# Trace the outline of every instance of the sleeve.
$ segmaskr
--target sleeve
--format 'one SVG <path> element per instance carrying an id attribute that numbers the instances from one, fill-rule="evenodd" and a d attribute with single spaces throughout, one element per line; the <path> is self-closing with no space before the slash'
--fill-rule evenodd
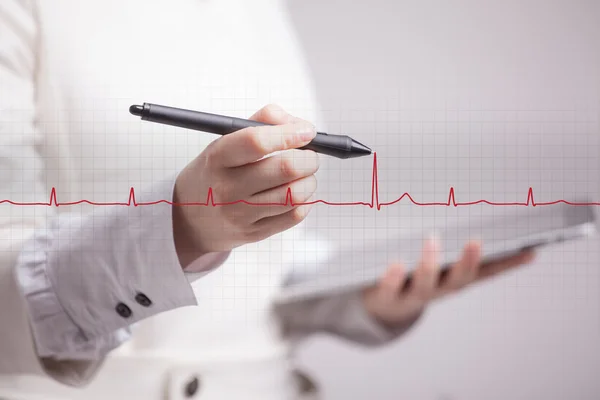
<path id="1" fill-rule="evenodd" d="M 93 214 L 86 215 L 65 213 L 52 218 L 46 228 L 36 230 L 29 240 L 25 242 L 16 264 L 16 275 L 28 305 L 38 356 L 69 360 L 101 358 L 130 337 L 130 325 L 156 314 L 180 307 L 197 304 L 189 282 L 190 276 L 184 273 L 175 250 L 172 225 L 172 206 L 168 203 L 152 204 L 160 200 L 171 199 L 176 178 L 174 175 L 147 188 L 137 195 L 137 202 L 149 205 L 110 207 L 97 207 Z M 208 264 L 211 269 L 225 260 L 220 253 L 210 253 L 202 257 L 193 264 Z"/>
<path id="2" fill-rule="evenodd" d="M 389 343 L 405 333 L 420 319 L 420 314 L 393 327 L 385 326 L 374 319 L 365 309 L 360 291 L 352 291 L 326 297 L 301 301 L 281 307 L 275 309 L 276 316 L 280 322 L 285 336 L 293 340 L 299 340 L 309 335 L 321 332 L 328 333 L 365 346 L 378 346 Z"/>
<path id="3" fill-rule="evenodd" d="M 0 314 L 3 318 L 0 328 L 0 373 L 38 373 L 37 367 L 30 367 L 33 358 L 43 365 L 45 372 L 66 383 L 78 384 L 91 377 L 107 353 L 129 337 L 129 327 L 136 322 L 161 312 L 197 303 L 189 282 L 194 279 L 182 271 L 174 246 L 172 223 L 172 206 L 164 201 L 151 205 L 96 207 L 92 214 L 57 213 L 54 205 L 46 203 L 50 192 L 44 177 L 44 157 L 40 150 L 44 132 L 36 125 L 36 92 L 38 28 L 33 0 L 2 0 L 0 4 L 0 298 Z M 172 198 L 176 174 L 135 193 L 138 204 Z M 196 265 L 209 264 L 214 267 L 223 262 L 226 257 L 211 253 L 196 261 Z"/>

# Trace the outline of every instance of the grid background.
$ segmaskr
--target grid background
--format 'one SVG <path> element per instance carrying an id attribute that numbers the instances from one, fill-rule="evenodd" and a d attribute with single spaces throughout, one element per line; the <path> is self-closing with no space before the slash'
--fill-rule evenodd
<path id="1" fill-rule="evenodd" d="M 415 2 L 376 0 L 368 2 L 289 0 L 288 5 L 316 82 L 319 110 L 304 108 L 304 101 L 312 95 L 310 88 L 299 89 L 282 74 L 271 73 L 288 67 L 301 76 L 303 65 L 285 65 L 283 39 L 268 55 L 241 67 L 236 62 L 254 54 L 252 36 L 237 37 L 225 28 L 214 34 L 214 48 L 227 49 L 228 40 L 236 40 L 241 53 L 227 52 L 195 64 L 173 63 L 182 50 L 162 42 L 138 41 L 138 37 L 120 37 L 119 28 L 86 38 L 89 71 L 70 71 L 66 61 L 54 78 L 64 83 L 59 100 L 43 98 L 49 105 L 38 122 L 45 136 L 40 148 L 49 154 L 44 165 L 33 159 L 27 172 L 44 169 L 45 184 L 56 187 L 58 201 L 127 201 L 127 189 L 155 181 L 158 173 L 182 167 L 190 156 L 214 138 L 158 125 L 143 124 L 126 113 L 134 95 L 139 100 L 245 116 L 275 98 L 304 116 L 319 115 L 314 121 L 321 131 L 347 134 L 377 150 L 380 202 L 391 201 L 406 192 L 421 202 L 446 201 L 451 187 L 459 203 L 483 199 L 499 202 L 525 201 L 530 186 L 538 202 L 584 197 L 600 200 L 600 3 L 588 1 L 526 1 L 480 2 L 468 0 Z M 595 399 L 600 388 L 596 375 L 600 365 L 600 238 L 561 245 L 539 255 L 536 264 L 479 286 L 432 306 L 417 326 L 394 345 L 368 352 L 328 337 L 309 341 L 300 353 L 301 362 L 320 379 L 327 398 L 426 399 Z M 205 318 L 189 318 L 189 325 L 202 330 L 217 326 L 198 343 L 193 341 L 194 329 L 178 330 L 165 340 L 172 344 L 193 343 L 203 351 L 240 337 L 239 330 L 255 327 L 259 344 L 269 346 L 264 320 L 259 315 L 265 299 L 283 275 L 281 244 L 288 252 L 307 256 L 310 250 L 290 239 L 244 247 L 230 267 L 210 275 L 195 288 L 209 309 L 180 310 Z M 315 207 L 305 226 L 330 242 L 355 247 L 391 234 L 452 227 L 455 222 L 510 213 L 510 208 L 481 205 L 462 207 L 419 207 L 407 201 L 377 210 L 366 207 Z M 317 197 L 333 202 L 370 201 L 372 159 L 367 157 L 350 162 L 321 157 Z M 206 15 L 194 16 L 201 3 L 183 2 L 189 24 L 177 23 L 182 14 L 167 14 L 157 22 L 139 22 L 139 31 L 164 29 L 173 34 L 203 37 Z M 123 82 L 105 82 L 97 66 L 126 55 L 137 62 L 172 72 L 163 80 L 148 82 L 137 78 L 139 70 L 130 66 L 117 74 Z M 17 182 L 6 197 L 16 201 L 47 200 L 49 192 L 42 185 L 29 189 L 26 182 Z M 65 139 L 58 132 L 83 132 L 68 139 L 76 150 L 67 165 L 55 152 Z M 138 16 L 139 8 L 123 2 L 123 10 L 110 18 L 111 24 L 128 24 L 127 16 Z M 245 9 L 235 13 L 216 3 L 205 2 L 234 24 L 244 22 Z M 78 209 L 23 207 L 14 212 L 17 217 Z M 168 316 L 162 315 L 148 328 L 173 332 Z M 78 12 L 99 13 L 104 4 L 84 4 Z M 16 110 L 9 123 L 22 124 L 28 110 Z M 70 48 L 51 55 L 56 61 L 68 57 Z M 267 20 L 276 20 L 266 7 L 257 13 Z M 114 167 L 125 163 L 130 175 L 125 177 Z M 88 17 L 71 21 L 91 21 L 99 26 L 107 22 Z M 161 48 L 159 56 L 142 46 Z M 153 346 L 141 340 L 135 346 Z M 263 24 L 253 20 L 257 32 Z"/>

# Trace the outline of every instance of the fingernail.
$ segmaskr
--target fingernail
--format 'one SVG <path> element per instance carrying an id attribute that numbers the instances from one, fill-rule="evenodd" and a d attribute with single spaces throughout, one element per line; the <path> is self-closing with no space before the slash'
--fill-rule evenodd
<path id="1" fill-rule="evenodd" d="M 316 132 L 315 127 L 311 126 L 313 125 L 302 124 L 297 127 L 296 134 L 299 139 L 304 142 L 310 141 L 316 136 Z"/>

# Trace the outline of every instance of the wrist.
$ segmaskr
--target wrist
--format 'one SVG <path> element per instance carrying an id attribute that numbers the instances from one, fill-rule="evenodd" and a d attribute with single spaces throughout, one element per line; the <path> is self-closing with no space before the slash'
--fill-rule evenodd
<path id="1" fill-rule="evenodd" d="M 210 252 L 202 247 L 195 238 L 195 234 L 193 228 L 188 221 L 185 210 L 185 206 L 178 205 L 182 202 L 179 198 L 176 184 L 173 196 L 172 215 L 173 226 L 172 227 L 176 252 L 182 269 L 186 268 L 194 261 L 205 254 Z"/>
<path id="2" fill-rule="evenodd" d="M 181 266 L 184 269 L 192 263 L 196 259 L 205 254 L 199 247 L 195 245 L 191 239 L 191 236 L 186 228 L 185 220 L 181 215 L 180 209 L 183 207 L 172 206 L 173 218 L 173 232 L 176 252 Z"/>

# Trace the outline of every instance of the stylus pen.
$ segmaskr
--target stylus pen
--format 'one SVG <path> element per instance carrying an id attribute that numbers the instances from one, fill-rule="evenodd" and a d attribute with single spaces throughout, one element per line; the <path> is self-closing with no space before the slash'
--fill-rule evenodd
<path id="1" fill-rule="evenodd" d="M 226 135 L 244 128 L 255 126 L 263 126 L 267 124 L 250 120 L 176 108 L 148 103 L 142 105 L 132 105 L 129 109 L 131 114 L 138 116 L 143 120 L 221 135 Z M 318 132 L 315 137 L 309 144 L 299 149 L 307 149 L 323 154 L 343 159 L 352 158 L 369 155 L 372 153 L 371 149 L 346 135 L 331 135 L 324 133 Z"/>

